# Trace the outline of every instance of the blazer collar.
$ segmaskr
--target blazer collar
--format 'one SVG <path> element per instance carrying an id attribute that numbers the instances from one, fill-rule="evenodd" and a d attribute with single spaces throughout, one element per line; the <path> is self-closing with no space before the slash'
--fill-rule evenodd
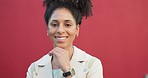
<path id="1" fill-rule="evenodd" d="M 83 62 L 87 61 L 86 54 L 85 56 L 86 53 L 80 49 L 75 46 L 72 47 L 74 47 L 74 51 L 71 61 L 76 60 L 74 61 Z"/>

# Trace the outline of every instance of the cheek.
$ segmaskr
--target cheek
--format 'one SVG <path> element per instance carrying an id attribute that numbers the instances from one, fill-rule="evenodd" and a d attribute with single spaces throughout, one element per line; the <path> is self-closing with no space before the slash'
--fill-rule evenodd
<path id="1" fill-rule="evenodd" d="M 48 36 L 52 41 L 54 34 L 54 32 L 50 30 L 50 32 L 48 29 Z"/>
<path id="2" fill-rule="evenodd" d="M 75 37 L 77 33 L 77 31 L 75 30 L 72 30 L 68 31 L 68 32 L 70 36 Z"/>
<path id="3" fill-rule="evenodd" d="M 55 32 L 56 31 L 52 29 L 48 29 L 48 32 L 49 36 L 53 35 Z"/>

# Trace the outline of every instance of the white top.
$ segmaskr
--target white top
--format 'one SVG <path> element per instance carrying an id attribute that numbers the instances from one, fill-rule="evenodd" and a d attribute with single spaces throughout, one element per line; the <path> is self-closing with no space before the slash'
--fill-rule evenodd
<path id="1" fill-rule="evenodd" d="M 54 69 L 52 70 L 53 76 L 53 78 L 65 78 L 62 76 L 62 72 L 63 73 L 61 69 Z"/>
<path id="2" fill-rule="evenodd" d="M 75 75 L 71 78 L 103 78 L 103 70 L 101 62 L 99 59 L 90 55 L 85 52 L 74 46 L 74 52 L 72 58 L 70 62 L 71 67 L 75 70 Z M 51 62 L 51 56 L 48 55 L 48 54 L 44 56 L 35 62 L 31 64 L 29 68 L 28 69 L 28 70 L 26 78 L 53 78 L 55 77 L 52 72 L 52 70 L 54 73 L 55 75 L 56 73 L 59 74 L 59 71 L 53 70 L 55 71 L 53 71 L 52 67 Z M 59 76 L 58 78 L 60 78 Z"/>

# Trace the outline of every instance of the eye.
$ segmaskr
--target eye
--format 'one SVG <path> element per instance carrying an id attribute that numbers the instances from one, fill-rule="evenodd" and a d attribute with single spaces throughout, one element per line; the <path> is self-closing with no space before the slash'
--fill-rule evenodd
<path id="1" fill-rule="evenodd" d="M 58 26 L 58 24 L 56 23 L 51 23 L 50 25 L 54 27 Z"/>
<path id="2" fill-rule="evenodd" d="M 70 24 L 65 24 L 66 28 L 67 27 L 73 26 Z"/>

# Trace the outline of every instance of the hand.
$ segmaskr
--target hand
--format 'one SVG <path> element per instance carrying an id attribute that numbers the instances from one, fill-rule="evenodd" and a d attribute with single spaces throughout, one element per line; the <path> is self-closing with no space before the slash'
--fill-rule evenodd
<path id="1" fill-rule="evenodd" d="M 48 52 L 50 53 L 48 54 L 53 56 L 52 65 L 53 67 L 57 68 L 61 68 L 62 71 L 65 72 L 69 71 L 70 67 L 70 61 L 69 63 L 70 60 L 68 51 L 67 51 L 61 48 L 58 47 L 54 48 L 52 51 Z"/>

